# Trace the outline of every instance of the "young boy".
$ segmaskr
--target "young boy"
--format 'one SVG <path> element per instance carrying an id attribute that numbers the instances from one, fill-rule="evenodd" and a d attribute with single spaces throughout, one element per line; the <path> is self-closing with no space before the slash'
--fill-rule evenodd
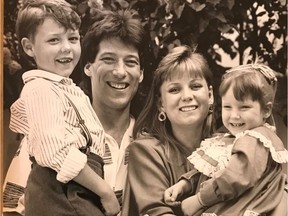
<path id="1" fill-rule="evenodd" d="M 103 179 L 104 132 L 102 125 L 93 110 L 88 98 L 80 88 L 76 86 L 69 77 L 78 62 L 81 52 L 79 34 L 80 18 L 67 2 L 60 0 L 49 1 L 44 0 L 27 1 L 19 11 L 16 26 L 16 32 L 21 45 L 20 52 L 31 61 L 35 63 L 37 69 L 25 72 L 23 76 L 24 86 L 20 97 L 11 107 L 10 129 L 15 132 L 24 134 L 24 138 L 27 142 L 28 152 L 33 163 L 25 191 L 25 215 L 105 215 L 116 215 L 119 211 L 119 204 L 111 188 Z"/>

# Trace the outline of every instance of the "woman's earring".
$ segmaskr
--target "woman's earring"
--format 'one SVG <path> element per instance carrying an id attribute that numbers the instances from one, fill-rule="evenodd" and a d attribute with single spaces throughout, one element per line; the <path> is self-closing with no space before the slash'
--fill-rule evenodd
<path id="1" fill-rule="evenodd" d="M 161 121 L 161 122 L 166 120 L 166 116 L 165 112 L 161 111 L 158 116 L 158 120 Z"/>
<path id="2" fill-rule="evenodd" d="M 209 107 L 208 114 L 212 114 L 214 110 L 214 105 L 213 104 L 209 104 Z"/>

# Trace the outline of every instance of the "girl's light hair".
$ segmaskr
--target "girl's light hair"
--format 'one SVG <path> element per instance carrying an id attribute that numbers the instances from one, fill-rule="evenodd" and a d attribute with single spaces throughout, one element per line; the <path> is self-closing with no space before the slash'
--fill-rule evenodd
<path id="1" fill-rule="evenodd" d="M 242 101 L 246 99 L 251 99 L 260 103 L 262 109 L 264 110 L 268 102 L 274 103 L 277 87 L 277 79 L 274 71 L 269 67 L 263 64 L 256 63 L 252 64 L 249 64 L 237 66 L 226 71 L 222 78 L 222 82 L 219 88 L 219 93 L 221 97 L 226 94 L 226 93 L 231 86 L 234 96 L 237 100 Z M 265 120 L 269 123 L 275 127 L 275 123 L 272 114 Z"/>

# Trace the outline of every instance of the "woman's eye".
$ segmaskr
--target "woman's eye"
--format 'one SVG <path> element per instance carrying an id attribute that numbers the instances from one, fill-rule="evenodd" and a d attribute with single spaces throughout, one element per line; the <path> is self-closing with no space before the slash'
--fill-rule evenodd
<path id="1" fill-rule="evenodd" d="M 175 93 L 179 92 L 179 89 L 175 87 L 176 88 L 172 88 L 167 91 L 170 93 Z"/>
<path id="2" fill-rule="evenodd" d="M 190 88 L 194 90 L 197 90 L 203 87 L 202 86 L 201 84 L 192 84 Z"/>

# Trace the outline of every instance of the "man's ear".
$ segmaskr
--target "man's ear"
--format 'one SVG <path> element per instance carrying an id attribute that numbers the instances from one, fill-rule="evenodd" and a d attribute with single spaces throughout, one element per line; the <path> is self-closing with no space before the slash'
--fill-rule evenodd
<path id="1" fill-rule="evenodd" d="M 213 88 L 210 84 L 209 89 L 209 104 L 213 104 L 214 102 Z"/>
<path id="2" fill-rule="evenodd" d="M 84 71 L 87 76 L 90 77 L 91 77 L 91 63 L 87 63 L 84 67 Z"/>
<path id="3" fill-rule="evenodd" d="M 264 110 L 264 118 L 267 118 L 265 119 L 270 118 L 268 117 L 272 114 L 272 110 L 273 106 L 272 102 L 268 102 L 266 105 L 265 109 Z"/>
<path id="4" fill-rule="evenodd" d="M 143 70 L 140 70 L 140 72 L 139 83 L 141 83 L 142 82 L 144 78 L 144 74 Z"/>
<path id="5" fill-rule="evenodd" d="M 21 44 L 25 53 L 29 56 L 33 58 L 34 56 L 33 45 L 30 39 L 29 39 L 25 37 L 23 39 L 22 37 Z"/>

